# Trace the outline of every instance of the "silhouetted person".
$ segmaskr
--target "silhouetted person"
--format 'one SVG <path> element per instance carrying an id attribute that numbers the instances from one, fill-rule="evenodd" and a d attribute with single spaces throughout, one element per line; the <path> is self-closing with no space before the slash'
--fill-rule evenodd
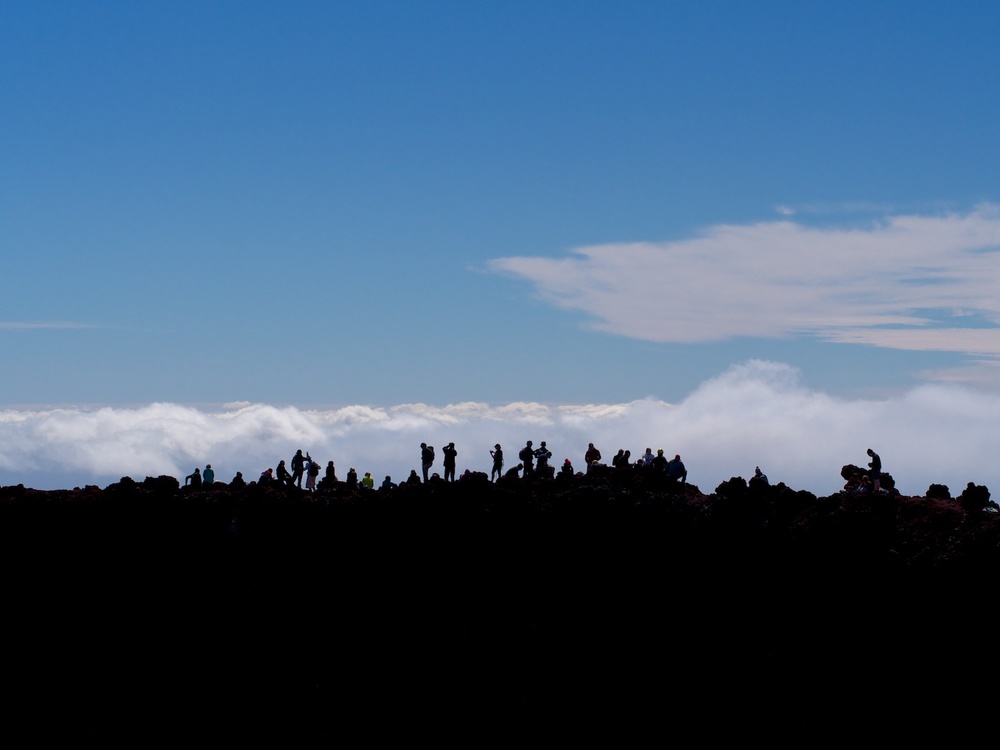
<path id="1" fill-rule="evenodd" d="M 407 478 L 406 483 L 410 485 L 417 485 L 421 484 L 420 476 L 417 473 L 415 469 L 411 469 L 411 472 Z"/>
<path id="2" fill-rule="evenodd" d="M 380 486 L 380 489 L 385 490 L 392 489 L 397 486 L 391 479 L 391 475 L 386 475 L 383 481 Z"/>
<path id="3" fill-rule="evenodd" d="M 546 441 L 541 441 L 539 448 L 534 451 L 534 455 L 537 461 L 534 472 L 540 476 L 549 477 L 553 475 L 553 470 L 549 463 L 549 459 L 553 455 L 548 449 L 546 445 Z"/>
<path id="4" fill-rule="evenodd" d="M 617 467 L 622 459 L 624 455 L 624 449 L 619 449 L 618 451 L 612 459 L 612 467 Z"/>
<path id="5" fill-rule="evenodd" d="M 519 472 L 524 468 L 522 463 L 517 465 L 508 470 L 504 473 L 503 478 L 508 479 L 515 479 L 519 478 Z"/>
<path id="6" fill-rule="evenodd" d="M 320 470 L 320 465 L 307 454 L 307 465 L 306 472 L 307 476 L 306 483 L 306 489 L 309 491 L 314 491 Z"/>
<path id="7" fill-rule="evenodd" d="M 202 484 L 202 476 L 199 468 L 196 467 L 193 473 L 189 475 L 185 478 L 185 486 L 189 485 L 193 488 L 200 488 Z"/>
<path id="8" fill-rule="evenodd" d="M 748 481 L 748 487 L 750 490 L 759 491 L 769 486 L 769 482 L 767 477 L 758 466 L 755 469 L 754 476 Z"/>
<path id="9" fill-rule="evenodd" d="M 421 443 L 421 463 L 424 482 L 427 482 L 429 477 L 429 472 L 434 460 L 434 448 L 425 443 Z"/>
<path id="10" fill-rule="evenodd" d="M 868 464 L 870 468 L 870 476 L 873 488 L 873 492 L 878 492 L 880 488 L 881 462 L 880 456 L 870 448 L 867 451 L 867 455 L 871 457 L 871 462 Z"/>
<path id="11" fill-rule="evenodd" d="M 358 488 L 358 478 L 356 470 L 352 467 L 348 471 L 346 478 L 346 484 L 349 489 L 353 490 Z"/>
<path id="12" fill-rule="evenodd" d="M 673 483 L 685 483 L 687 478 L 687 471 L 678 453 L 674 458 L 667 463 L 667 478 Z"/>
<path id="13" fill-rule="evenodd" d="M 277 480 L 282 483 L 290 487 L 294 485 L 294 480 L 292 476 L 288 471 L 286 467 L 285 460 L 281 459 L 278 464 L 277 469 Z"/>
<path id="14" fill-rule="evenodd" d="M 457 452 L 454 442 L 449 442 L 443 449 L 444 481 L 455 481 L 456 462 Z"/>
<path id="15" fill-rule="evenodd" d="M 241 471 L 237 471 L 235 477 L 230 481 L 230 486 L 236 488 L 242 488 L 247 485 Z"/>
<path id="16" fill-rule="evenodd" d="M 305 459 L 300 448 L 293 457 L 291 461 L 291 483 L 295 484 L 298 488 L 302 488 L 302 480 L 305 468 Z"/>
<path id="17" fill-rule="evenodd" d="M 374 489 L 374 481 L 371 476 L 370 472 L 365 472 L 364 477 L 360 481 L 360 487 L 363 489 Z"/>
<path id="18" fill-rule="evenodd" d="M 575 474 L 570 459 L 566 458 L 559 472 L 559 476 L 565 478 L 573 477 Z"/>
<path id="19" fill-rule="evenodd" d="M 652 459 L 651 465 L 654 470 L 661 472 L 666 472 L 668 461 L 665 456 L 663 449 L 658 449 L 656 456 Z"/>
<path id="20" fill-rule="evenodd" d="M 602 457 L 601 452 L 596 448 L 592 442 L 588 444 L 588 449 L 585 454 L 585 466 L 589 469 L 590 466 L 600 461 Z"/>
<path id="21" fill-rule="evenodd" d="M 326 466 L 324 479 L 328 485 L 331 485 L 337 481 L 335 472 L 335 468 L 334 461 L 330 460 Z"/>
<path id="22" fill-rule="evenodd" d="M 651 449 L 648 446 L 640 460 L 643 464 L 648 465 L 652 463 L 654 456 Z"/>
<path id="23" fill-rule="evenodd" d="M 534 462 L 534 451 L 532 447 L 532 441 L 528 440 L 517 456 L 522 463 L 522 478 L 528 478 L 533 474 Z"/>
<path id="24" fill-rule="evenodd" d="M 259 478 L 259 483 L 268 483 L 274 479 L 273 470 L 271 467 L 262 472 Z"/>
<path id="25" fill-rule="evenodd" d="M 489 451 L 493 461 L 490 478 L 492 482 L 501 477 L 503 469 L 503 452 L 500 444 L 498 442 L 493 450 Z"/>
<path id="26" fill-rule="evenodd" d="M 213 484 L 215 475 L 213 470 L 211 464 L 207 464 L 203 473 L 203 483 L 207 485 Z"/>

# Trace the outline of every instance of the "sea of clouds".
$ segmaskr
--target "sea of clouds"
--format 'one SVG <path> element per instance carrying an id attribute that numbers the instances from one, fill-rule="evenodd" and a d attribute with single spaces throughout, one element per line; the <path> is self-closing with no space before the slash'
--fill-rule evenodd
<path id="1" fill-rule="evenodd" d="M 867 465 L 866 448 L 875 449 L 903 495 L 923 495 L 931 483 L 947 484 L 955 496 L 970 482 L 1000 488 L 1000 431 L 1000 396 L 953 385 L 924 385 L 887 400 L 845 400 L 804 388 L 798 371 L 782 363 L 753 360 L 735 366 L 706 382 L 678 404 L 649 399 L 613 404 L 552 405 L 542 403 L 354 406 L 315 410 L 240 402 L 209 408 L 159 402 L 136 407 L 0 409 L 0 485 L 21 485 L 46 490 L 115 483 L 126 475 L 140 482 L 147 476 L 172 475 L 181 481 L 196 468 L 211 463 L 219 480 L 229 481 L 239 470 L 249 482 L 301 448 L 323 464 L 333 459 L 341 480 L 351 466 L 376 478 L 376 485 L 387 473 L 397 482 L 419 467 L 421 441 L 435 447 L 438 458 L 433 470 L 441 473 L 441 447 L 453 441 L 458 451 L 458 470 L 491 471 L 490 449 L 500 442 L 509 468 L 526 440 L 546 441 L 558 465 L 567 457 L 579 471 L 589 442 L 595 443 L 607 464 L 618 449 L 630 450 L 634 460 L 648 447 L 683 456 L 691 482 L 707 493 L 734 476 L 750 477 L 757 465 L 775 482 L 824 496 L 842 489 L 841 467 L 846 464 Z"/>

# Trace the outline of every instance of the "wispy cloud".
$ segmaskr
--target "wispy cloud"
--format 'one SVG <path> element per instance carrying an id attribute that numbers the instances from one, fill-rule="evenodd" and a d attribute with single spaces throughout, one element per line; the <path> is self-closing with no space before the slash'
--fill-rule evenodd
<path id="1" fill-rule="evenodd" d="M 557 307 L 584 312 L 596 330 L 650 341 L 684 343 L 721 341 L 736 337 L 779 337 L 808 334 L 834 342 L 849 342 L 889 348 L 955 352 L 991 356 L 1000 355 L 1000 298 L 995 294 L 1000 280 L 1000 207 L 985 204 L 968 213 L 933 216 L 892 216 L 863 228 L 816 228 L 786 220 L 741 226 L 727 225 L 712 227 L 697 237 L 676 242 L 613 244 L 578 248 L 563 258 L 509 257 L 492 260 L 490 268 L 532 282 L 539 296 Z"/>
<path id="2" fill-rule="evenodd" d="M 840 468 L 847 463 L 865 465 L 867 447 L 875 448 L 903 493 L 923 495 L 931 483 L 947 484 L 956 494 L 970 481 L 1000 488 L 1000 471 L 994 458 L 1000 453 L 1000 398 L 955 385 L 928 385 L 887 400 L 844 400 L 804 388 L 798 371 L 779 362 L 749 361 L 725 371 L 676 404 L 650 399 L 624 403 L 559 405 L 541 403 L 363 406 L 310 410 L 250 403 L 230 403 L 214 410 L 161 402 L 133 408 L 0 410 L 0 483 L 51 489 L 87 484 L 104 486 L 127 475 L 137 480 L 165 474 L 181 478 L 210 462 L 225 482 L 239 470 L 250 480 L 301 448 L 324 463 L 333 459 L 342 479 L 349 467 L 399 479 L 418 467 L 420 441 L 439 447 L 454 440 L 459 451 L 459 469 L 490 471 L 489 448 L 501 442 L 510 467 L 525 440 L 546 440 L 560 462 L 567 456 L 578 469 L 589 441 L 601 448 L 606 462 L 621 447 L 637 457 L 647 447 L 683 454 L 692 482 L 708 493 L 733 476 L 749 477 L 758 464 L 774 480 L 824 496 L 841 489 Z"/>
<path id="3" fill-rule="evenodd" d="M 0 330 L 32 330 L 55 329 L 82 329 L 96 327 L 91 324 L 69 321 L 0 321 Z"/>

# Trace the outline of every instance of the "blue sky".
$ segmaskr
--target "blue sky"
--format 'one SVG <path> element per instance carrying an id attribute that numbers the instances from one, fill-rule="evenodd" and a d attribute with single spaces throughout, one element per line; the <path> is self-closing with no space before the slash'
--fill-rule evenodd
<path id="1" fill-rule="evenodd" d="M 210 461 L 223 479 L 240 469 L 249 479 L 301 447 L 338 466 L 400 476 L 418 465 L 419 442 L 457 442 L 460 468 L 489 470 L 489 446 L 544 440 L 577 463 L 591 440 L 609 456 L 619 448 L 680 452 L 703 491 L 761 465 L 773 480 L 817 492 L 836 491 L 842 464 L 864 464 L 873 446 L 904 491 L 922 495 L 929 482 L 1000 484 L 995 414 L 1000 410 L 998 108 L 995 86 L 1000 5 L 969 2 L 711 2 L 303 2 L 0 2 L 0 246 L 5 264 L 0 310 L 0 483 L 52 488 L 165 473 L 181 476 Z"/>

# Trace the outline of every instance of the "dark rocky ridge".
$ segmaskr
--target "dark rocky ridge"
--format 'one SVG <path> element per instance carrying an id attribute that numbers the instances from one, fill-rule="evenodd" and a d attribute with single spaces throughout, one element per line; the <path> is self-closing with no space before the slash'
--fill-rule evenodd
<path id="1" fill-rule="evenodd" d="M 625 743 L 641 736 L 656 744 L 696 736 L 699 741 L 758 740 L 810 744 L 829 739 L 966 739 L 990 726 L 992 696 L 980 686 L 996 669 L 993 598 L 1000 554 L 1000 518 L 986 488 L 969 487 L 957 498 L 937 484 L 923 497 L 839 494 L 823 498 L 782 485 L 754 488 L 737 476 L 707 495 L 694 485 L 671 488 L 637 472 L 608 472 L 568 479 L 488 482 L 484 476 L 381 491 L 348 491 L 343 484 L 311 494 L 276 486 L 181 488 L 172 476 L 61 491 L 0 487 L 0 548 L 4 574 L 4 719 L 7 735 L 60 740 L 246 739 L 291 741 L 405 737 L 478 743 L 500 737 L 529 741 L 606 733 Z M 843 467 L 846 482 L 858 467 Z"/>

